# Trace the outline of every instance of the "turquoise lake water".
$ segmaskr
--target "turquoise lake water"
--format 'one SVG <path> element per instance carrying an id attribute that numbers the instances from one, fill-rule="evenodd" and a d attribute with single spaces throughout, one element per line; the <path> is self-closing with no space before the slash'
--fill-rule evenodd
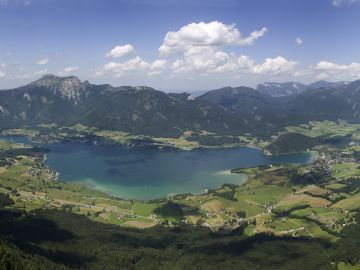
<path id="1" fill-rule="evenodd" d="M 177 193 L 201 193 L 208 189 L 219 187 L 223 184 L 241 184 L 246 180 L 244 176 L 230 173 L 230 169 L 242 167 L 249 167 L 263 164 L 286 163 L 295 163 L 302 164 L 310 162 L 314 157 L 313 153 L 309 152 L 272 156 L 264 156 L 260 149 L 245 147 L 222 149 L 202 149 L 190 151 L 172 151 L 168 152 L 144 149 L 124 149 L 120 147 L 95 146 L 77 143 L 65 143 L 52 145 L 44 144 L 40 146 L 51 148 L 51 152 L 47 154 L 46 164 L 58 172 L 58 180 L 81 183 L 92 188 L 103 191 L 118 197 L 129 199 L 141 199 L 145 200 L 158 198 Z M 26 138 L 18 137 L 12 137 L 13 141 L 29 143 Z"/>

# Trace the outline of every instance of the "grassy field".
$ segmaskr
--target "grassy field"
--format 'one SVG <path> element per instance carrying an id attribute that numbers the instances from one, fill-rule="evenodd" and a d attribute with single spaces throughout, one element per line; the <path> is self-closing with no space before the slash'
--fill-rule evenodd
<path id="1" fill-rule="evenodd" d="M 162 205 L 163 204 L 157 203 L 147 203 L 135 202 L 132 207 L 133 211 L 134 214 L 142 216 L 148 216 L 154 213 L 155 209 L 156 209 Z"/>
<path id="2" fill-rule="evenodd" d="M 355 265 L 347 264 L 343 262 L 342 262 L 337 265 L 338 269 L 339 270 L 360 270 L 360 265 Z"/>
<path id="3" fill-rule="evenodd" d="M 276 206 L 278 206 L 283 209 L 289 209 L 297 206 L 300 205 L 308 204 L 312 207 L 321 207 L 329 205 L 331 202 L 323 198 L 315 197 L 305 194 L 291 194 L 279 202 Z"/>
<path id="4" fill-rule="evenodd" d="M 236 190 L 235 197 L 236 199 L 258 205 L 264 205 L 267 203 L 275 204 L 281 201 L 281 200 L 292 192 L 290 188 L 273 185 L 263 185 L 265 186 L 252 187 L 246 186 L 237 188 Z"/>
<path id="5" fill-rule="evenodd" d="M 340 163 L 335 165 L 332 175 L 336 178 L 339 179 L 346 179 L 352 177 L 360 177 L 360 165 L 356 163 Z"/>
<path id="6" fill-rule="evenodd" d="M 320 122 L 312 121 L 307 124 L 299 125 L 301 126 L 291 126 L 286 128 L 286 131 L 291 132 L 295 132 L 303 134 L 307 136 L 314 137 L 325 136 L 329 137 L 334 136 L 345 136 L 349 134 L 353 134 L 358 135 L 358 129 L 360 128 L 360 124 L 350 124 L 345 121 L 334 122 L 332 121 L 326 121 Z"/>
<path id="7" fill-rule="evenodd" d="M 337 183 L 330 183 L 332 184 L 327 184 L 325 187 L 328 189 L 333 190 L 337 190 L 342 188 L 346 186 L 345 184 Z"/>
<path id="8" fill-rule="evenodd" d="M 306 192 L 308 194 L 312 196 L 319 196 L 328 194 L 330 191 L 327 189 L 319 187 L 315 185 L 309 185 L 304 188 L 296 192 L 297 193 L 301 193 L 299 194 Z"/>
<path id="9" fill-rule="evenodd" d="M 348 198 L 342 200 L 338 202 L 331 206 L 334 208 L 338 208 L 352 210 L 360 208 L 360 194 L 356 194 Z"/>
<path id="10" fill-rule="evenodd" d="M 170 147 L 183 150 L 192 150 L 200 147 L 205 148 L 234 147 L 248 144 L 253 145 L 263 144 L 264 142 L 251 139 L 243 139 L 239 137 L 239 142 L 235 143 L 222 143 L 214 146 L 202 144 L 198 141 L 189 139 L 192 135 L 193 131 L 186 131 L 179 138 L 157 137 L 151 137 L 140 134 L 136 135 L 121 131 L 111 130 L 104 130 L 79 124 L 63 127 L 59 127 L 53 123 L 48 125 L 40 125 L 31 128 L 13 129 L 4 130 L 0 133 L 4 135 L 19 135 L 26 136 L 36 141 L 47 142 L 56 142 L 71 139 L 86 139 L 88 136 L 97 138 L 97 143 L 101 143 L 102 141 L 107 144 L 117 144 L 123 146 L 141 145 L 145 144 L 148 146 L 159 148 Z M 199 135 L 207 136 L 211 133 L 204 132 Z"/>

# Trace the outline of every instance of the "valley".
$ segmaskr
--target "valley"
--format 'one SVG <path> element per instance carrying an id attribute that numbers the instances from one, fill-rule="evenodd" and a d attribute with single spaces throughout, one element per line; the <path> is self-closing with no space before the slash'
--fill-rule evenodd
<path id="1" fill-rule="evenodd" d="M 1 132 L 0 191 L 4 211 L 16 212 L 21 220 L 33 215 L 53 217 L 70 214 L 69 219 L 80 220 L 84 217 L 95 226 L 115 226 L 120 229 L 148 231 L 185 229 L 190 230 L 206 230 L 216 237 L 238 236 L 244 241 L 252 241 L 258 237 L 273 237 L 278 240 L 320 241 L 334 250 L 343 240 L 348 229 L 359 224 L 359 177 L 360 125 L 353 119 L 357 113 L 356 104 L 350 109 L 339 96 L 345 91 L 356 90 L 357 82 L 326 89 L 335 101 L 338 115 L 320 110 L 329 102 L 321 96 L 326 88 L 305 90 L 284 102 L 281 97 L 272 97 L 249 88 L 227 88 L 211 91 L 195 99 L 188 94 L 166 94 L 149 88 L 113 88 L 109 86 L 95 86 L 72 77 L 68 78 L 46 76 L 37 82 L 9 92 L 25 97 L 27 112 L 16 115 L 2 105 L 3 123 Z M 58 102 L 69 107 L 68 114 L 60 118 L 52 118 L 48 112 L 56 109 L 52 106 Z M 358 265 L 357 261 L 339 257 L 333 266 L 342 269 Z M 131 105 L 132 114 L 124 111 L 108 110 L 115 99 L 118 105 L 124 97 L 126 106 Z M 100 99 L 99 94 L 107 105 L 87 112 L 93 94 L 94 100 Z M 310 99 L 312 103 L 307 102 L 306 113 L 299 113 L 296 103 L 304 99 Z M 147 175 L 160 177 L 154 186 L 147 182 Z M 192 117 L 202 111 L 196 122 L 186 120 L 187 113 Z M 161 181 L 175 184 L 164 189 L 158 187 Z M 148 166 L 148 162 L 164 175 L 163 179 Z M 36 111 L 31 111 L 32 103 L 41 98 L 42 105 L 36 102 Z M 189 173 L 175 180 L 172 176 L 181 172 Z M 176 111 L 163 111 L 169 102 L 171 110 L 179 106 Z M 79 119 L 88 113 L 91 120 Z M 168 118 L 182 115 L 181 121 Z M 187 164 L 180 160 L 183 156 L 191 162 Z M 67 87 L 66 96 L 62 91 L 64 83 Z M 46 119 L 41 117 L 42 110 L 46 110 Z M 258 161 L 251 161 L 250 156 L 257 156 Z M 68 164 L 62 170 L 61 160 Z M 106 157 L 105 152 L 118 159 Z M 190 164 L 197 164 L 193 172 Z M 45 98 L 37 93 L 51 95 Z M 134 183 L 143 183 L 138 188 Z M 5 104 L 10 107 L 11 99 Z M 213 171 L 205 172 L 210 166 Z M 6 90 L 3 94 L 6 101 Z"/>
<path id="2" fill-rule="evenodd" d="M 67 183 L 55 180 L 55 172 L 43 164 L 46 148 L 31 147 L 24 144 L 1 141 L 2 165 L 0 172 L 1 193 L 12 202 L 5 208 L 20 210 L 30 214 L 35 211 L 57 209 L 67 212 L 86 216 L 91 220 L 107 224 L 112 224 L 124 227 L 143 229 L 159 226 L 167 228 L 172 228 L 185 225 L 207 227 L 217 235 L 227 235 L 239 230 L 247 237 L 253 237 L 260 234 L 269 234 L 279 237 L 311 238 L 320 239 L 336 244 L 341 238 L 343 229 L 357 223 L 360 201 L 358 196 L 360 171 L 358 167 L 358 126 L 343 122 L 311 122 L 306 126 L 286 128 L 290 131 L 295 131 L 310 137 L 326 136 L 326 138 L 337 138 L 337 140 L 326 140 L 332 144 L 315 145 L 313 149 L 319 152 L 319 159 L 307 165 L 271 164 L 246 168 L 233 169 L 231 173 L 246 175 L 246 183 L 241 186 L 226 184 L 219 188 L 209 190 L 205 193 L 197 195 L 187 194 L 174 194 L 170 196 L 149 201 L 133 200 L 123 200 L 75 183 Z M 26 134 L 32 138 L 38 135 L 32 130 L 10 130 L 10 134 Z M 352 139 L 346 142 L 339 140 L 339 136 Z M 272 144 L 278 139 L 274 138 Z"/>

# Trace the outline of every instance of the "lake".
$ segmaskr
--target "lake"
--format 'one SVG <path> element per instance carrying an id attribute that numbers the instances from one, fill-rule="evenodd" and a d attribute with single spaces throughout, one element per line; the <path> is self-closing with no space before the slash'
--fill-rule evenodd
<path id="1" fill-rule="evenodd" d="M 263 155 L 260 149 L 245 147 L 221 149 L 201 149 L 190 151 L 163 151 L 139 149 L 127 149 L 111 146 L 95 146 L 77 143 L 68 143 L 64 144 L 39 144 L 42 146 L 50 148 L 51 152 L 47 154 L 46 164 L 58 172 L 58 179 L 63 181 L 80 183 L 92 188 L 126 199 L 141 199 L 146 200 L 164 197 L 170 194 L 189 193 L 199 194 L 208 189 L 216 188 L 226 183 L 233 184 L 242 184 L 246 179 L 244 175 L 232 174 L 229 169 L 255 166 L 263 164 L 282 163 L 291 163 L 304 164 L 310 162 L 315 158 L 314 153 L 309 152 L 272 156 Z M 21 137 L 12 137 L 11 140 L 16 142 L 29 143 L 28 139 Z"/>

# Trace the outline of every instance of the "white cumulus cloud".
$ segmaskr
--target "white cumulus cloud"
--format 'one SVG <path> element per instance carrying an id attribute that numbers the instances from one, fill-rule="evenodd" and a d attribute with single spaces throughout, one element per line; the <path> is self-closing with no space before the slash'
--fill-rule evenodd
<path id="1" fill-rule="evenodd" d="M 278 74 L 292 72 L 297 64 L 297 62 L 289 60 L 281 56 L 279 56 L 275 58 L 266 58 L 264 62 L 261 64 L 254 66 L 253 71 L 254 73 L 259 74 Z"/>
<path id="2" fill-rule="evenodd" d="M 95 76 L 101 76 L 107 74 L 112 74 L 118 77 L 124 76 L 126 74 L 137 72 L 148 72 L 148 76 L 149 75 L 153 76 L 161 73 L 164 68 L 166 67 L 167 61 L 163 59 L 157 60 L 150 62 L 144 61 L 141 57 L 137 56 L 125 62 L 112 62 L 108 63 L 101 68 L 95 71 Z"/>
<path id="3" fill-rule="evenodd" d="M 297 64 L 297 62 L 289 60 L 281 56 L 274 58 L 268 58 L 262 63 L 256 65 L 255 61 L 248 56 L 242 55 L 238 56 L 219 51 L 209 48 L 205 50 L 191 50 L 184 54 L 184 58 L 176 60 L 172 65 L 172 69 L 175 74 L 198 71 L 202 75 L 213 72 L 219 73 L 230 72 L 243 72 L 255 74 L 270 74 L 274 75 L 281 74 L 288 74 L 293 72 Z"/>
<path id="4" fill-rule="evenodd" d="M 0 71 L 0 78 L 2 78 L 6 76 L 6 73 Z"/>
<path id="5" fill-rule="evenodd" d="M 155 60 L 152 64 L 151 62 L 150 68 L 151 70 L 155 70 L 164 69 L 167 63 L 167 61 L 163 59 L 159 60 Z"/>
<path id="6" fill-rule="evenodd" d="M 356 63 L 356 62 L 348 64 L 339 64 L 327 61 L 320 61 L 312 68 L 321 72 L 318 76 L 323 77 L 328 77 L 330 76 L 330 74 L 333 79 L 344 80 L 353 80 L 360 79 L 360 63 Z"/>
<path id="7" fill-rule="evenodd" d="M 194 70 L 195 71 L 205 72 L 209 71 L 214 70 L 220 66 L 225 64 L 230 58 L 228 54 L 222 51 L 218 51 L 213 48 L 209 47 L 203 48 L 196 48 L 196 47 L 187 50 L 184 54 L 183 58 L 177 60 L 173 63 L 172 68 L 175 73 L 181 73 Z"/>
<path id="8" fill-rule="evenodd" d="M 360 0 L 332 0 L 332 5 L 338 7 L 346 5 L 351 5 L 356 3 L 360 3 Z"/>
<path id="9" fill-rule="evenodd" d="M 315 67 L 315 69 L 329 71 L 344 70 L 348 68 L 346 65 L 341 65 L 334 63 L 326 61 L 320 61 Z"/>
<path id="10" fill-rule="evenodd" d="M 323 80 L 327 79 L 329 75 L 327 73 L 323 73 L 323 72 L 319 74 L 314 78 L 318 80 Z"/>
<path id="11" fill-rule="evenodd" d="M 118 45 L 114 47 L 111 51 L 105 54 L 108 57 L 115 58 L 119 58 L 129 54 L 135 51 L 134 47 L 130 44 L 126 44 L 124 45 Z"/>
<path id="12" fill-rule="evenodd" d="M 38 65 L 45 65 L 49 63 L 50 59 L 48 58 L 42 58 L 44 59 L 40 59 L 35 63 Z"/>
<path id="13" fill-rule="evenodd" d="M 117 73 L 122 73 L 130 71 L 139 70 L 144 70 L 149 64 L 141 59 L 139 56 L 136 57 L 128 61 L 122 63 L 112 62 L 109 63 L 104 66 L 104 70 L 107 71 L 111 71 Z"/>
<path id="14" fill-rule="evenodd" d="M 126 61 L 117 61 L 113 60 L 93 71 L 95 76 L 109 75 L 119 77 L 135 73 L 145 74 L 148 76 L 155 76 L 167 71 L 169 78 L 171 78 L 183 76 L 187 78 L 196 76 L 220 78 L 220 73 L 234 76 L 245 73 L 249 74 L 275 76 L 281 75 L 300 76 L 304 76 L 304 72 L 299 73 L 296 69 L 298 62 L 279 56 L 272 58 L 267 58 L 262 62 L 257 62 L 249 56 L 231 52 L 225 47 L 251 45 L 268 31 L 264 26 L 262 29 L 254 31 L 247 36 L 243 36 L 235 24 L 227 24 L 217 21 L 207 22 L 203 22 L 187 24 L 176 31 L 167 32 L 161 45 L 158 50 L 163 58 L 152 61 L 154 62 L 144 60 L 139 56 L 134 57 Z M 105 55 L 108 57 L 119 58 L 135 51 L 133 45 L 128 44 L 124 45 L 118 45 Z M 299 37 L 294 41 L 300 46 L 303 42 Z"/>
<path id="15" fill-rule="evenodd" d="M 187 24 L 176 31 L 171 31 L 166 34 L 162 44 L 158 49 L 161 55 L 167 56 L 176 55 L 177 59 L 171 64 L 171 71 L 175 74 L 197 71 L 200 76 L 205 76 L 212 72 L 232 72 L 240 70 L 253 73 L 258 72 L 262 72 L 260 67 L 255 65 L 255 62 L 247 56 L 242 55 L 238 56 L 233 53 L 226 52 L 223 48 L 231 46 L 244 46 L 253 44 L 258 39 L 263 36 L 268 31 L 266 27 L 254 31 L 247 36 L 243 36 L 235 24 L 226 24 L 216 21 L 210 22 L 203 22 Z"/>
<path id="16" fill-rule="evenodd" d="M 180 52 L 196 47 L 219 47 L 229 45 L 251 45 L 257 39 L 263 36 L 268 29 L 264 27 L 260 30 L 253 31 L 248 37 L 243 37 L 239 30 L 237 29 L 235 24 L 227 25 L 218 21 L 214 21 L 207 23 L 203 22 L 197 23 L 191 23 L 182 27 L 176 32 L 171 31 L 166 34 L 163 43 L 159 48 L 159 52 L 165 55 L 173 53 Z"/>
<path id="17" fill-rule="evenodd" d="M 299 37 L 295 39 L 295 43 L 297 47 L 298 47 L 302 46 L 303 42 L 303 40 Z"/>

